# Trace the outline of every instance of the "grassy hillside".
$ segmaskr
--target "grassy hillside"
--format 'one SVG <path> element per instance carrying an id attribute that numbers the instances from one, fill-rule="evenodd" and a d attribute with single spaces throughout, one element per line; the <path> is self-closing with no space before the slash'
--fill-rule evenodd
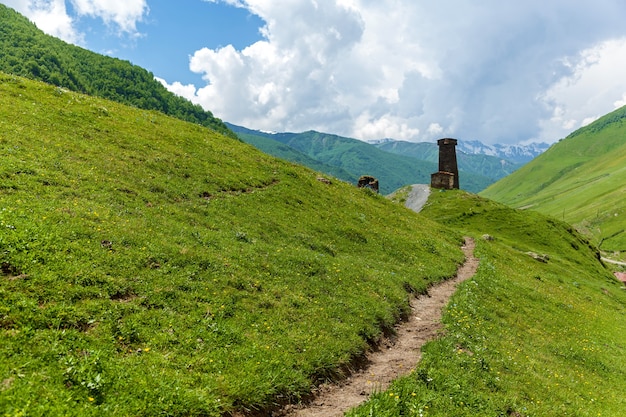
<path id="1" fill-rule="evenodd" d="M 243 141 L 270 155 L 295 163 L 306 166 L 316 171 L 330 175 L 338 179 L 354 184 L 358 182 L 359 176 L 349 172 L 341 168 L 323 163 L 289 146 L 271 138 L 271 135 L 263 135 L 258 132 L 232 125 L 227 123 L 228 128 L 232 126 L 238 137 Z"/>
<path id="2" fill-rule="evenodd" d="M 412 374 L 395 382 L 391 388 L 374 396 L 369 402 L 351 412 L 348 416 L 518 416 L 621 416 L 626 408 L 626 332 L 626 291 L 598 261 L 597 254 L 587 241 L 566 224 L 531 211 L 520 211 L 458 191 L 434 192 L 422 213 L 454 229 L 473 236 L 477 239 L 476 255 L 480 258 L 480 266 L 474 278 L 462 284 L 448 304 L 443 318 L 444 328 L 441 337 L 423 347 L 423 359 Z M 494 240 L 485 240 L 480 237 L 487 232 Z M 537 260 L 529 252 L 539 255 L 544 261 Z"/>
<path id="3" fill-rule="evenodd" d="M 489 187 L 480 194 L 515 207 L 522 207 L 548 214 L 573 224 L 593 237 L 593 241 L 604 251 L 626 252 L 626 201 L 624 197 L 626 189 L 626 106 L 575 132 L 553 146 L 546 152 L 510 176 Z"/>
<path id="4" fill-rule="evenodd" d="M 457 150 L 457 158 L 459 170 L 463 172 L 477 174 L 489 178 L 491 183 L 510 174 L 521 167 L 524 164 L 510 162 L 498 157 L 487 155 L 476 155 L 464 153 Z M 439 152 L 438 146 L 434 143 L 417 143 L 401 141 L 391 141 L 377 144 L 375 146 L 384 151 L 402 155 L 409 156 L 438 164 Z"/>
<path id="5" fill-rule="evenodd" d="M 308 392 L 316 380 L 332 378 L 408 310 L 409 291 L 422 292 L 432 282 L 451 276 L 462 259 L 460 235 L 371 193 L 341 182 L 323 183 L 313 171 L 270 157 L 243 143 L 194 124 L 9 75 L 0 75 L 0 409 L 3 415 L 68 416 L 146 415 L 215 416 L 234 410 L 262 408 L 279 401 L 294 400 Z"/>
<path id="6" fill-rule="evenodd" d="M 306 165 L 315 169 L 320 168 L 324 172 L 334 176 L 337 169 L 348 173 L 351 178 L 357 178 L 363 175 L 374 175 L 380 182 L 380 189 L 383 194 L 388 194 L 406 185 L 417 183 L 430 184 L 430 175 L 438 170 L 438 162 L 427 161 L 409 156 L 382 151 L 375 146 L 359 140 L 312 131 L 300 133 L 287 133 L 269 134 L 229 125 L 238 135 L 241 139 L 251 144 L 262 142 L 265 151 L 279 157 L 285 157 L 293 161 L 290 154 L 281 149 L 277 151 L 267 144 L 267 139 L 272 140 L 288 146 L 300 154 L 304 154 L 316 161 L 317 165 Z M 494 181 L 486 177 L 469 172 L 461 172 L 461 188 L 473 192 L 478 192 Z M 328 171 L 324 166 L 336 167 Z M 340 175 L 340 179 L 349 180 L 351 179 Z"/>
<path id="7" fill-rule="evenodd" d="M 209 112 L 181 97 L 170 92 L 154 78 L 153 74 L 128 62 L 95 53 L 66 43 L 56 38 L 45 34 L 26 18 L 8 7 L 0 4 L 0 71 L 39 80 L 75 91 L 105 98 L 148 110 L 157 110 L 186 121 L 197 123 L 215 130 L 228 136 L 235 137 L 222 121 L 216 118 Z"/>

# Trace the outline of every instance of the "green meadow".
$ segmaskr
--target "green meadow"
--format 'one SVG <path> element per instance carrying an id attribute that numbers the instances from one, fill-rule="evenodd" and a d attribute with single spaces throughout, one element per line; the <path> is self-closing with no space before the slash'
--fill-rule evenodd
<path id="1" fill-rule="evenodd" d="M 411 293 L 423 293 L 430 284 L 452 276 L 462 259 L 462 235 L 409 211 L 379 195 L 331 178 L 322 182 L 314 171 L 270 157 L 243 143 L 202 126 L 9 75 L 0 75 L 0 408 L 2 416 L 98 416 L 117 415 L 220 416 L 234 411 L 265 410 L 281 403 L 299 401 L 317 382 L 337 379 L 378 338 L 406 314 Z"/>
<path id="2" fill-rule="evenodd" d="M 626 332 L 626 291 L 601 264 L 588 241 L 566 224 L 533 212 L 516 210 L 463 192 L 433 192 L 423 212 L 425 216 L 437 220 L 454 229 L 475 237 L 477 244 L 475 254 L 480 260 L 479 270 L 472 279 L 461 284 L 446 308 L 443 319 L 444 329 L 438 339 L 425 345 L 421 362 L 411 374 L 396 381 L 388 390 L 376 394 L 366 403 L 346 415 L 356 416 L 621 416 L 626 408 Z"/>
<path id="3" fill-rule="evenodd" d="M 408 313 L 410 296 L 426 293 L 429 285 L 453 276 L 463 257 L 460 247 L 464 236 L 475 237 L 480 265 L 475 277 L 461 285 L 445 311 L 441 336 L 425 346 L 423 359 L 415 371 L 349 414 L 383 416 L 618 416 L 626 407 L 626 292 L 601 263 L 594 244 L 563 221 L 528 210 L 517 210 L 461 191 L 433 192 L 423 212 L 417 215 L 401 206 L 407 192 L 398 192 L 395 202 L 372 192 L 261 153 L 249 145 L 199 125 L 6 74 L 0 74 L 0 412 L 4 416 L 157 416 L 223 416 L 235 413 L 267 413 L 283 404 L 304 401 L 317 383 L 342 379 L 370 347 Z"/>

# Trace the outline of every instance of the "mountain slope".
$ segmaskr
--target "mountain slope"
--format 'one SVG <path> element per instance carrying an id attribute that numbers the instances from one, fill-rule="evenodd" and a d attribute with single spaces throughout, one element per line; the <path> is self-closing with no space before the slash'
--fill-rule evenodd
<path id="1" fill-rule="evenodd" d="M 626 107 L 621 108 L 574 132 L 533 161 L 508 177 L 484 190 L 481 195 L 518 207 L 530 208 L 566 220 L 590 234 L 604 251 L 626 251 L 626 234 L 624 230 L 626 210 L 626 201 L 624 197 L 626 180 Z"/>
<path id="2" fill-rule="evenodd" d="M 523 165 L 523 163 L 514 163 L 496 156 L 481 154 L 472 154 L 462 151 L 468 147 L 464 146 L 464 141 L 459 141 L 457 148 L 457 158 L 459 170 L 463 172 L 478 174 L 488 178 L 493 182 L 510 174 Z M 375 144 L 376 147 L 387 152 L 414 157 L 418 159 L 429 161 L 434 163 L 438 163 L 439 151 L 438 146 L 434 143 L 416 143 L 401 141 L 384 141 Z"/>
<path id="3" fill-rule="evenodd" d="M 338 181 L 318 181 L 316 172 L 267 156 L 245 143 L 159 113 L 133 108 L 10 75 L 0 74 L 0 327 L 0 410 L 7 415 L 115 416 L 124 415 L 224 416 L 253 411 L 266 416 L 278 402 L 296 402 L 308 395 L 316 383 L 340 377 L 382 333 L 407 314 L 411 292 L 425 293 L 429 284 L 453 275 L 462 259 L 462 236 L 490 233 L 496 240 L 479 242 L 480 267 L 477 278 L 463 287 L 448 309 L 445 334 L 425 350 L 423 366 L 414 373 L 411 386 L 384 395 L 385 402 L 373 415 L 414 414 L 427 404 L 438 415 L 477 415 L 552 414 L 619 415 L 626 383 L 624 325 L 625 295 L 585 241 L 564 224 L 455 191 L 432 193 L 424 215 L 416 214 L 378 195 Z M 548 262 L 538 262 L 525 251 L 547 254 Z"/>
<path id="4" fill-rule="evenodd" d="M 269 133 L 254 131 L 231 124 L 227 125 L 244 141 L 252 144 L 255 136 L 265 140 L 270 139 L 283 144 L 323 164 L 337 168 L 348 173 L 350 177 L 338 176 L 338 178 L 349 181 L 362 175 L 372 175 L 379 179 L 381 192 L 388 194 L 405 185 L 415 183 L 430 184 L 430 175 L 438 169 L 438 162 L 427 161 L 408 156 L 382 151 L 375 146 L 359 140 L 328 134 L 313 131 L 300 133 Z M 466 172 L 461 172 L 461 188 L 475 192 L 483 189 L 493 181 L 484 176 Z M 274 153 L 269 146 L 264 149 L 275 156 L 291 158 L 286 153 Z M 334 173 L 327 170 L 322 171 L 334 176 Z M 313 166 L 307 164 L 307 166 L 317 169 Z"/>
<path id="5" fill-rule="evenodd" d="M 61 40 L 45 34 L 23 16 L 0 3 L 0 71 L 39 80 L 75 91 L 105 98 L 149 110 L 157 110 L 186 121 L 200 124 L 232 137 L 234 137 L 222 121 L 216 118 L 209 112 L 181 97 L 174 95 L 158 82 L 150 72 L 129 62 L 105 56 L 68 44 Z"/>
<path id="6" fill-rule="evenodd" d="M 346 415 L 350 417 L 424 415 L 439 417 L 462 416 L 621 416 L 626 402 L 622 394 L 626 387 L 626 290 L 598 260 L 598 255 L 589 242 L 567 224 L 532 211 L 517 210 L 489 200 L 457 190 L 433 193 L 421 214 L 476 238 L 475 254 L 481 261 L 476 275 L 457 289 L 444 312 L 442 335 L 422 348 L 422 360 L 411 374 L 398 380 L 386 391 L 373 396 L 367 403 Z"/>
<path id="7" fill-rule="evenodd" d="M 6 415 L 65 415 L 69 416 L 150 415 L 219 416 L 237 409 L 264 408 L 283 398 L 295 399 L 308 393 L 315 381 L 335 376 L 408 310 L 408 291 L 423 292 L 430 283 L 452 275 L 461 259 L 460 236 L 375 194 L 338 181 L 320 182 L 316 172 L 271 157 L 240 141 L 155 112 L 128 107 L 15 76 L 0 74 L 0 305 L 0 409 Z"/>
<path id="8" fill-rule="evenodd" d="M 248 129 L 226 123 L 226 125 L 234 131 L 241 140 L 270 155 L 311 168 L 316 171 L 324 173 L 353 184 L 357 184 L 359 176 L 336 166 L 326 164 L 311 157 L 304 153 L 273 139 L 271 134 L 264 134 L 261 132 Z"/>

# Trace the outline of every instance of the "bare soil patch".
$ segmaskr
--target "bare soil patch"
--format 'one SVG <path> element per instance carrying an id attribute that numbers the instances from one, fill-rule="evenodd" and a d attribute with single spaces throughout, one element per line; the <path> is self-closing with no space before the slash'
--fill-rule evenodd
<path id="1" fill-rule="evenodd" d="M 421 358 L 421 347 L 428 341 L 434 339 L 441 328 L 442 311 L 459 283 L 473 276 L 476 272 L 479 262 L 473 254 L 475 244 L 473 239 L 467 237 L 463 249 L 467 260 L 458 268 L 456 277 L 429 288 L 428 294 L 414 298 L 411 303 L 411 313 L 407 321 L 397 325 L 395 337 L 383 340 L 374 350 L 367 354 L 366 360 L 367 366 L 351 375 L 341 383 L 321 385 L 315 392 L 311 401 L 301 405 L 290 405 L 272 414 L 273 416 L 292 417 L 328 417 L 341 416 L 348 410 L 367 400 L 373 392 L 385 390 L 393 380 L 412 371 Z"/>

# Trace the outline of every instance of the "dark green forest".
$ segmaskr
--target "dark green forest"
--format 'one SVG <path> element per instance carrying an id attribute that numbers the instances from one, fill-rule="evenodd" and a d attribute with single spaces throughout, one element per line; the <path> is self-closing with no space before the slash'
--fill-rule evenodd
<path id="1" fill-rule="evenodd" d="M 146 110 L 156 110 L 185 121 L 202 125 L 232 137 L 236 137 L 223 122 L 201 107 L 168 91 L 162 84 L 156 81 L 152 73 L 127 61 L 101 55 L 67 43 L 54 37 L 45 34 L 26 18 L 13 10 L 0 4 L 0 71 L 42 81 L 74 91 L 115 101 Z"/>

